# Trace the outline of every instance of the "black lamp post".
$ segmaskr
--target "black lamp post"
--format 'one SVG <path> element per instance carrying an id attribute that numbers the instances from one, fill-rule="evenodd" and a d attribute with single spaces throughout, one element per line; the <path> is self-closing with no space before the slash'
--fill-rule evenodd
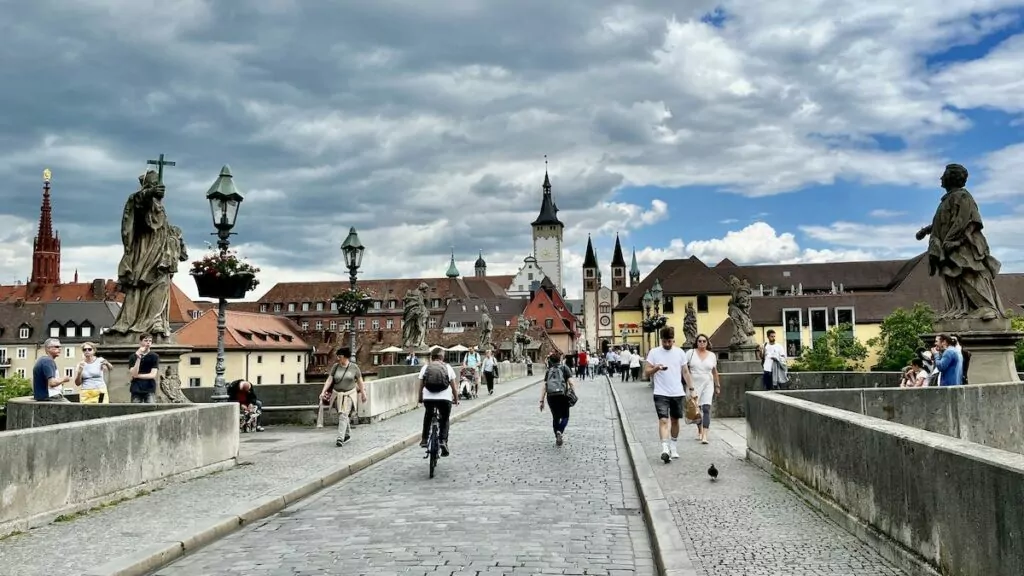
<path id="1" fill-rule="evenodd" d="M 645 340 L 646 348 L 645 353 L 650 350 L 650 333 L 647 329 L 647 323 L 651 316 L 651 310 L 653 298 L 650 288 L 644 292 L 642 299 L 644 313 L 643 316 L 643 321 Z"/>
<path id="2" fill-rule="evenodd" d="M 354 291 L 357 285 L 357 274 L 361 264 L 365 248 L 360 241 L 355 228 L 351 227 L 348 235 L 342 244 L 341 248 L 349 274 L 350 289 Z M 356 349 L 356 338 L 355 325 L 356 317 L 353 312 L 350 316 L 350 348 L 353 355 L 355 355 Z"/>
<path id="3" fill-rule="evenodd" d="M 206 197 L 210 204 L 214 227 L 218 232 L 212 233 L 218 237 L 217 244 L 222 256 L 226 253 L 229 247 L 229 237 L 235 233 L 231 232 L 235 224 L 239 208 L 243 198 L 235 186 L 229 166 L 225 165 L 216 180 L 208 191 Z M 225 359 L 224 338 L 226 327 L 227 300 L 222 294 L 218 299 L 216 376 L 214 385 L 213 402 L 227 400 L 227 394 L 224 375 L 225 371 Z"/>

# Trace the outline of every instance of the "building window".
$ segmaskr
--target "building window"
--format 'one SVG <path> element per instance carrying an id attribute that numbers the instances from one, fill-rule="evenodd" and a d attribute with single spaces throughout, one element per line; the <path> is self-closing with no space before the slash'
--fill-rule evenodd
<path id="1" fill-rule="evenodd" d="M 297 355 L 296 358 L 297 363 L 302 364 L 302 355 L 300 354 L 301 355 Z"/>
<path id="2" fill-rule="evenodd" d="M 388 304 L 388 308 L 391 309 L 395 309 L 397 304 L 398 303 L 394 300 L 389 300 Z"/>
<path id="3" fill-rule="evenodd" d="M 52 326 L 49 330 L 49 336 L 52 338 L 59 338 L 60 336 L 60 327 L 58 326 Z"/>
<path id="4" fill-rule="evenodd" d="M 190 377 L 188 380 L 189 387 L 200 387 L 201 385 L 201 378 L 197 377 Z"/>
<path id="5" fill-rule="evenodd" d="M 374 319 L 371 323 L 371 328 L 374 330 L 379 330 L 380 328 L 380 323 L 378 319 Z"/>
<path id="6" fill-rule="evenodd" d="M 76 337 L 76 327 L 73 325 L 69 325 L 65 327 L 66 336 L 72 338 Z"/>
<path id="7" fill-rule="evenodd" d="M 287 360 L 286 359 L 285 355 L 281 355 L 280 358 L 280 362 L 283 363 Z"/>
<path id="8" fill-rule="evenodd" d="M 856 322 L 855 315 L 855 311 L 853 307 L 838 307 L 834 309 L 835 321 L 835 326 L 845 325 L 849 325 L 850 329 L 847 333 L 851 338 L 854 334 Z"/>
<path id="9" fill-rule="evenodd" d="M 813 348 L 814 343 L 820 338 L 824 337 L 829 327 L 827 308 L 808 308 L 811 337 L 810 344 Z"/>
<path id="10" fill-rule="evenodd" d="M 546 327 L 544 328 L 549 330 L 553 328 L 553 319 L 548 318 L 550 319 L 545 319 L 544 325 Z"/>
<path id="11" fill-rule="evenodd" d="M 330 305 L 330 307 L 331 311 L 336 312 L 338 309 L 337 303 L 332 301 Z"/>
<path id="12" fill-rule="evenodd" d="M 267 304 L 260 304 L 260 308 L 259 308 L 261 313 L 267 313 L 269 308 Z"/>
<path id="13" fill-rule="evenodd" d="M 372 359 L 372 363 L 375 367 L 376 366 L 380 364 L 380 355 L 375 354 Z"/>
<path id="14" fill-rule="evenodd" d="M 74 358 L 75 356 L 75 351 L 74 347 L 64 347 L 64 357 L 67 358 Z"/>
<path id="15" fill-rule="evenodd" d="M 81 336 L 84 337 L 91 337 L 92 333 L 92 327 L 88 325 L 85 325 L 81 327 Z"/>
<path id="16" fill-rule="evenodd" d="M 437 326 L 437 319 L 433 317 L 430 317 L 428 321 L 428 328 L 436 328 Z"/>
<path id="17" fill-rule="evenodd" d="M 258 375 L 256 379 L 257 380 L 256 383 L 257 385 L 262 384 L 262 375 Z"/>
<path id="18" fill-rule="evenodd" d="M 309 322 L 304 320 L 301 323 L 301 330 L 304 331 L 308 331 L 309 327 Z"/>
<path id="19" fill-rule="evenodd" d="M 296 307 L 297 307 L 295 303 L 289 303 L 287 308 L 288 312 L 292 312 L 296 311 Z"/>
<path id="20" fill-rule="evenodd" d="M 705 313 L 709 311 L 708 296 L 703 294 L 696 297 L 696 304 L 697 312 L 703 312 Z"/>
<path id="21" fill-rule="evenodd" d="M 663 304 L 663 312 L 667 314 L 668 313 L 674 313 L 674 298 L 670 296 L 665 296 Z"/>
<path id="22" fill-rule="evenodd" d="M 364 330 L 365 328 L 365 319 L 359 319 L 357 322 L 357 329 L 360 330 Z"/>
<path id="23" fill-rule="evenodd" d="M 386 322 L 386 329 L 390 330 L 394 328 L 394 323 L 393 319 L 387 319 Z"/>
<path id="24" fill-rule="evenodd" d="M 74 368 L 65 368 L 64 372 L 66 377 L 71 378 L 75 377 L 74 376 Z"/>
<path id="25" fill-rule="evenodd" d="M 280 376 L 280 384 L 284 384 L 285 382 L 285 376 L 286 375 L 282 374 Z"/>
<path id="26" fill-rule="evenodd" d="M 784 309 L 782 318 L 784 335 L 783 339 L 785 344 L 787 356 L 791 358 L 799 356 L 802 351 L 802 310 L 798 309 Z"/>
<path id="27" fill-rule="evenodd" d="M 611 313 L 611 308 L 610 304 L 600 304 L 599 309 L 601 314 L 607 314 Z"/>
<path id="28" fill-rule="evenodd" d="M 27 357 L 27 348 L 18 348 L 17 350 L 16 357 L 19 359 L 26 359 Z"/>
<path id="29" fill-rule="evenodd" d="M 281 312 L 282 310 L 282 305 L 279 303 L 275 304 L 274 305 L 274 312 Z"/>
<path id="30" fill-rule="evenodd" d="M 322 302 L 317 302 L 316 305 L 316 311 L 323 311 L 324 309 L 324 303 Z"/>
<path id="31" fill-rule="evenodd" d="M 351 329 L 352 324 L 351 320 L 345 320 L 342 326 L 343 330 L 347 330 Z"/>
<path id="32" fill-rule="evenodd" d="M 382 306 L 380 301 L 376 300 L 374 300 L 372 304 L 373 309 L 376 310 L 380 310 Z"/>
<path id="33" fill-rule="evenodd" d="M 337 321 L 333 320 L 329 322 L 329 330 L 333 332 L 338 330 L 337 329 Z"/>
<path id="34" fill-rule="evenodd" d="M 310 303 L 308 302 L 303 302 L 301 305 L 301 310 L 304 311 L 309 311 L 310 309 Z"/>
<path id="35" fill-rule="evenodd" d="M 593 279 L 595 276 L 595 271 L 589 268 L 584 271 L 584 277 L 588 279 Z"/>
<path id="36" fill-rule="evenodd" d="M 201 364 L 201 357 L 196 356 L 193 356 L 189 357 L 189 365 L 192 366 L 200 366 Z"/>
<path id="37" fill-rule="evenodd" d="M 301 371 L 300 373 L 296 373 L 296 378 L 295 382 L 298 383 L 302 383 L 302 376 Z"/>
<path id="38" fill-rule="evenodd" d="M 315 328 L 318 332 L 319 331 L 323 330 L 323 321 L 318 319 L 315 323 Z"/>
<path id="39" fill-rule="evenodd" d="M 28 327 L 23 327 L 19 329 L 19 338 L 22 339 L 28 339 L 30 335 L 30 331 Z"/>
<path id="40" fill-rule="evenodd" d="M 435 308 L 437 308 L 441 306 L 441 303 L 439 299 L 433 299 L 432 302 L 431 306 Z"/>
<path id="41" fill-rule="evenodd" d="M 263 362 L 263 356 L 261 355 L 257 355 L 256 360 L 257 364 L 262 364 Z"/>
<path id="42" fill-rule="evenodd" d="M 18 374 L 18 378 L 24 378 L 25 376 L 25 369 L 23 368 L 18 368 L 18 369 L 14 371 Z"/>
<path id="43" fill-rule="evenodd" d="M 532 273 L 528 273 L 528 281 L 530 281 L 534 280 L 534 274 Z"/>

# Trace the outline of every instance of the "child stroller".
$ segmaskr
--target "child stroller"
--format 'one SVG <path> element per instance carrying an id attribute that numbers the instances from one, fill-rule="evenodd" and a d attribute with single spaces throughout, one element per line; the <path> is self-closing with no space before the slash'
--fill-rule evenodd
<path id="1" fill-rule="evenodd" d="M 476 372 L 475 368 L 465 367 L 460 370 L 460 397 L 464 399 L 470 399 L 478 397 L 478 384 L 476 378 Z"/>
<path id="2" fill-rule="evenodd" d="M 240 406 L 239 416 L 240 416 L 239 428 L 241 433 L 254 432 L 257 430 L 260 412 L 254 404 L 253 406 Z"/>

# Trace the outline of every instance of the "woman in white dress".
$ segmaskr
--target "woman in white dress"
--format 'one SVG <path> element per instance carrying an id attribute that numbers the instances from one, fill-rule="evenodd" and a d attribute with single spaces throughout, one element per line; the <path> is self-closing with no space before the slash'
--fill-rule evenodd
<path id="1" fill-rule="evenodd" d="M 720 378 L 717 369 L 717 358 L 714 352 L 709 349 L 709 338 L 703 334 L 699 334 L 696 339 L 696 348 L 690 351 L 683 373 L 690 394 L 697 397 L 697 402 L 701 410 L 701 421 L 698 425 L 699 440 L 704 444 L 708 444 L 708 430 L 710 426 L 710 420 L 711 408 L 714 396 L 720 394 Z"/>

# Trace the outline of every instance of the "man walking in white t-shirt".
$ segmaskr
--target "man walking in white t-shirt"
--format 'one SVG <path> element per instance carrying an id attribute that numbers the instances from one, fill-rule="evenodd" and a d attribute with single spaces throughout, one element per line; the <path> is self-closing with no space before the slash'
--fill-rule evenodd
<path id="1" fill-rule="evenodd" d="M 775 361 L 785 364 L 787 356 L 785 346 L 781 344 L 776 343 L 776 332 L 770 329 L 767 333 L 768 343 L 765 344 L 762 351 L 763 367 L 763 374 L 762 381 L 764 389 L 769 391 L 779 388 L 774 378 Z"/>
<path id="2" fill-rule="evenodd" d="M 619 361 L 620 379 L 624 382 L 629 380 L 629 366 L 631 361 L 632 355 L 628 347 L 624 346 L 621 353 L 619 355 Z"/>
<path id="3" fill-rule="evenodd" d="M 674 345 L 674 327 L 665 327 L 660 330 L 661 346 L 650 350 L 646 359 L 645 374 L 653 381 L 653 398 L 659 421 L 659 435 L 662 445 L 661 459 L 666 463 L 678 458 L 677 441 L 679 430 L 679 420 L 684 416 L 684 393 L 682 368 L 686 361 L 684 352 Z"/>

